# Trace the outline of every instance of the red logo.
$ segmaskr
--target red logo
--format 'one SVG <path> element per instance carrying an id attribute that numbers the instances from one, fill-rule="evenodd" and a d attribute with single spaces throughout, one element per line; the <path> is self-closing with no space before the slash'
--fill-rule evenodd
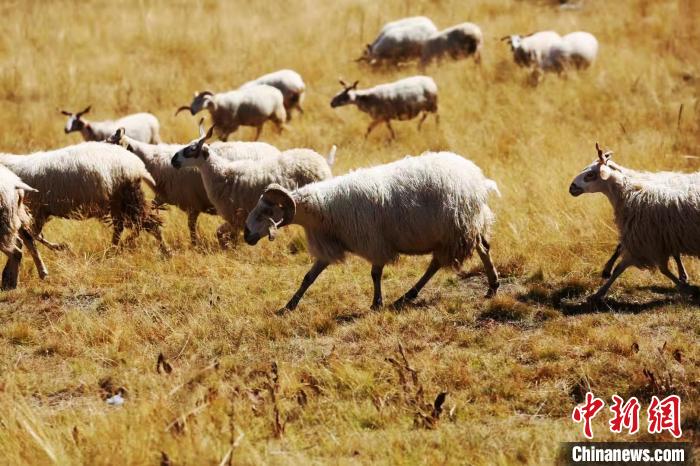
<path id="1" fill-rule="evenodd" d="M 613 403 L 610 408 L 614 415 L 614 417 L 609 421 L 610 431 L 616 433 L 622 433 L 623 428 L 628 430 L 628 434 L 634 434 L 638 432 L 639 428 L 639 419 L 640 403 L 636 397 L 632 397 L 625 404 L 623 399 L 617 395 L 612 395 Z"/>
<path id="2" fill-rule="evenodd" d="M 680 422 L 680 407 L 681 401 L 679 396 L 675 395 L 671 395 L 660 401 L 657 396 L 653 396 L 652 400 L 647 412 L 648 416 L 648 432 L 653 434 L 660 433 L 665 430 L 669 431 L 675 438 L 681 437 L 682 433 Z"/>
<path id="3" fill-rule="evenodd" d="M 602 399 L 596 397 L 589 391 L 586 395 L 586 401 L 583 405 L 579 405 L 573 410 L 572 415 L 573 421 L 578 423 L 582 421 L 584 422 L 584 435 L 589 439 L 593 438 L 591 423 L 591 421 L 598 413 L 604 407 L 605 403 Z"/>

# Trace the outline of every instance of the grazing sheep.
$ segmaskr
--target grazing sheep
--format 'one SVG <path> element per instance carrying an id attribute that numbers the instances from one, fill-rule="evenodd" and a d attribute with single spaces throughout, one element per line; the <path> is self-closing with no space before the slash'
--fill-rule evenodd
<path id="1" fill-rule="evenodd" d="M 287 122 L 291 120 L 292 115 L 291 113 L 292 109 L 296 109 L 303 114 L 303 110 L 301 106 L 305 93 L 305 84 L 302 78 L 297 72 L 288 69 L 284 69 L 261 76 L 255 80 L 249 81 L 241 85 L 239 89 L 245 89 L 256 85 L 265 84 L 276 88 L 282 93 L 287 117 Z"/>
<path id="2" fill-rule="evenodd" d="M 419 130 L 429 113 L 435 113 L 436 121 L 440 121 L 437 114 L 438 94 L 437 86 L 431 77 L 423 76 L 414 76 L 390 83 L 379 85 L 368 89 L 356 90 L 359 80 L 348 86 L 343 80 L 339 80 L 344 89 L 331 100 L 331 108 L 353 104 L 360 110 L 370 115 L 372 120 L 365 134 L 365 140 L 378 124 L 384 122 L 389 130 L 393 139 L 396 135 L 390 123 L 391 119 L 406 120 L 412 119 L 421 113 L 423 114 L 418 125 Z"/>
<path id="3" fill-rule="evenodd" d="M 65 245 L 51 243 L 40 236 L 44 225 L 51 217 L 74 218 L 109 218 L 113 227 L 112 245 L 117 245 L 125 226 L 134 229 L 136 234 L 143 228 L 157 239 L 162 252 L 169 253 L 161 235 L 160 220 L 147 203 L 141 185 L 142 180 L 155 189 L 155 182 L 146 169 L 142 161 L 121 147 L 99 142 L 86 142 L 56 150 L 23 155 L 0 154 L 0 162 L 29 184 L 40 191 L 26 194 L 26 202 L 33 215 L 32 232 L 38 240 L 51 249 L 64 249 Z"/>
<path id="4" fill-rule="evenodd" d="M 439 60 L 446 56 L 457 59 L 473 56 L 476 63 L 480 63 L 481 59 L 481 50 L 483 42 L 483 37 L 481 29 L 476 24 L 465 22 L 435 33 L 424 42 L 421 54 L 421 65 L 426 66 L 436 59 Z"/>
<path id="5" fill-rule="evenodd" d="M 569 191 L 572 196 L 578 196 L 584 193 L 600 192 L 606 195 L 613 206 L 616 224 L 620 234 L 621 260 L 614 268 L 610 279 L 589 299 L 594 302 L 602 300 L 615 280 L 630 266 L 645 268 L 657 268 L 682 291 L 687 291 L 691 288 L 668 269 L 668 258 L 683 255 L 700 256 L 700 172 L 676 176 L 684 180 L 673 186 L 654 180 L 651 174 L 638 175 L 610 161 L 612 152 L 603 152 L 596 143 L 598 160 L 584 169 L 572 182 Z"/>
<path id="6" fill-rule="evenodd" d="M 399 254 L 419 255 L 432 253 L 432 260 L 424 275 L 394 306 L 399 307 L 415 299 L 422 288 L 441 267 L 457 267 L 476 250 L 484 264 L 489 284 L 488 296 L 494 295 L 499 285 L 497 272 L 490 259 L 488 237 L 494 217 L 486 202 L 490 191 L 498 192 L 495 182 L 486 178 L 475 164 L 453 153 L 441 152 L 410 157 L 388 164 L 359 170 L 329 180 L 311 184 L 292 191 L 277 185 L 269 186 L 247 218 L 244 237 L 248 244 L 254 245 L 264 236 L 274 239 L 278 228 L 294 223 L 304 227 L 310 253 L 316 261 L 284 309 L 291 310 L 295 308 L 307 289 L 328 265 L 343 260 L 348 251 L 361 256 L 372 264 L 371 274 L 374 285 L 373 309 L 382 306 L 381 279 L 384 266 L 397 260 Z"/>
<path id="7" fill-rule="evenodd" d="M 226 141 L 229 135 L 237 130 L 239 126 L 252 126 L 257 128 L 255 139 L 257 141 L 261 133 L 264 123 L 268 121 L 275 122 L 280 132 L 284 127 L 284 123 L 287 117 L 282 93 L 277 88 L 263 84 L 224 93 L 214 94 L 210 91 L 196 92 L 190 105 L 181 107 L 176 111 L 175 116 L 182 110 L 188 110 L 193 116 L 205 108 L 210 111 L 211 119 L 221 141 Z"/>
<path id="8" fill-rule="evenodd" d="M 560 35 L 553 31 L 543 31 L 524 36 L 516 35 L 507 36 L 501 39 L 509 42 L 515 63 L 523 67 L 531 67 L 548 71 L 560 71 L 561 58 L 565 46 Z"/>
<path id="9" fill-rule="evenodd" d="M 218 149 L 205 143 L 213 134 L 214 126 L 204 135 L 204 129 L 200 125 L 200 137 L 181 149 L 173 155 L 171 162 L 175 168 L 198 167 L 207 194 L 217 212 L 227 223 L 219 227 L 216 234 L 223 248 L 229 239 L 234 243 L 238 241 L 238 234 L 242 228 L 247 214 L 256 204 L 259 197 L 270 183 L 276 183 L 291 188 L 330 178 L 332 175 L 328 163 L 320 155 L 309 149 L 295 149 L 283 152 L 276 156 L 269 156 L 259 160 L 246 160 L 230 161 L 221 156 Z M 331 158 L 335 151 L 335 146 L 331 152 Z"/>
<path id="10" fill-rule="evenodd" d="M 36 192 L 36 190 L 25 183 L 10 170 L 0 164 L 0 250 L 9 258 L 3 270 L 1 288 L 5 290 L 17 288 L 20 262 L 22 258 L 22 245 L 27 246 L 35 262 L 40 278 L 44 278 L 49 274 L 36 248 L 29 230 L 31 226 L 31 217 L 24 204 L 24 197 L 26 192 Z"/>
<path id="11" fill-rule="evenodd" d="M 388 23 L 384 26 L 375 40 L 371 44 L 367 44 L 364 53 L 357 61 L 364 61 L 370 64 L 398 64 L 420 58 L 424 41 L 438 31 L 430 19 L 423 17 L 411 17 Z"/>
<path id="12" fill-rule="evenodd" d="M 580 31 L 565 34 L 562 38 L 564 45 L 564 53 L 562 59 L 562 66 L 572 66 L 578 69 L 588 68 L 595 60 L 597 56 L 599 45 L 597 39 L 591 33 Z"/>
<path id="13" fill-rule="evenodd" d="M 216 212 L 206 193 L 201 176 L 196 168 L 176 169 L 171 163 L 172 156 L 183 147 L 182 145 L 168 144 L 153 145 L 137 141 L 125 135 L 124 129 L 120 128 L 113 135 L 108 138 L 107 142 L 120 145 L 141 159 L 156 183 L 156 204 L 169 204 L 174 205 L 187 213 L 191 244 L 197 244 L 197 237 L 196 228 L 198 216 L 202 213 L 215 214 Z M 269 156 L 274 156 L 281 153 L 278 149 L 268 144 L 259 142 L 217 142 L 211 145 L 221 156 L 229 160 L 256 160 Z"/>
<path id="14" fill-rule="evenodd" d="M 62 114 L 68 116 L 64 132 L 67 134 L 72 132 L 79 131 L 83 137 L 85 141 L 104 141 L 120 127 L 125 128 L 127 135 L 132 138 L 143 142 L 156 144 L 161 142 L 159 134 L 159 123 L 157 118 L 153 115 L 149 113 L 140 113 L 129 115 L 114 121 L 109 121 L 91 122 L 82 117 L 90 111 L 91 106 L 89 106 L 82 111 L 75 114 L 61 109 Z"/>

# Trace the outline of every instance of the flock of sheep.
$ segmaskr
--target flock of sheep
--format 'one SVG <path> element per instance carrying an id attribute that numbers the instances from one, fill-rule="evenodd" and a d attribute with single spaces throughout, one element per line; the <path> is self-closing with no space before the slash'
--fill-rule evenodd
<path id="1" fill-rule="evenodd" d="M 45 239 L 41 229 L 50 218 L 109 218 L 113 231 L 112 244 L 118 245 L 124 228 L 131 228 L 135 237 L 142 229 L 155 236 L 164 255 L 170 252 L 162 237 L 159 205 L 175 205 L 187 214 L 191 243 L 197 244 L 196 222 L 200 213 L 217 214 L 225 221 L 216 232 L 221 247 L 236 245 L 242 230 L 245 241 L 252 246 L 265 236 L 274 241 L 279 229 L 292 223 L 303 226 L 314 263 L 284 310 L 294 310 L 308 288 L 328 265 L 342 261 L 348 252 L 370 261 L 374 290 L 372 309 L 383 306 L 381 286 L 383 268 L 402 254 L 433 256 L 422 278 L 393 304 L 398 308 L 412 301 L 440 267 L 459 267 L 475 250 L 485 267 L 489 297 L 498 292 L 499 278 L 490 256 L 490 234 L 495 216 L 487 204 L 490 193 L 500 194 L 495 182 L 485 177 L 480 168 L 456 153 L 431 152 L 335 177 L 331 173 L 336 147 L 325 158 L 311 149 L 280 150 L 263 142 L 226 142 L 239 126 L 257 127 L 256 141 L 266 121 L 273 121 L 281 131 L 291 119 L 292 111 L 301 112 L 306 86 L 300 75 L 290 69 L 261 76 L 230 92 L 196 91 L 190 105 L 179 107 L 194 116 L 206 108 L 213 124 L 206 132 L 201 119 L 199 137 L 186 145 L 161 143 L 157 117 L 143 112 L 114 121 L 94 122 L 86 119 L 90 106 L 78 113 L 62 111 L 68 118 L 64 132 L 80 132 L 86 142 L 56 150 L 23 155 L 0 154 L 0 246 L 9 259 L 2 273 L 2 288 L 15 288 L 24 245 L 29 249 L 41 279 L 48 275 L 34 240 L 56 250 L 68 247 Z M 700 174 L 637 172 L 617 165 L 598 147 L 598 158 L 572 182 L 569 193 L 602 192 L 612 201 L 621 242 L 603 271 L 608 280 L 592 298 L 601 301 L 616 278 L 629 266 L 657 267 L 683 291 L 690 290 L 680 255 L 700 256 Z M 444 57 L 480 59 L 484 39 L 478 25 L 464 23 L 439 31 L 427 17 L 411 17 L 386 24 L 359 60 L 374 65 L 399 65 L 416 59 L 423 67 Z M 420 118 L 419 128 L 430 113 L 437 117 L 438 87 L 429 76 L 415 76 L 363 90 L 341 81 L 343 88 L 331 101 L 332 108 L 353 104 L 372 117 L 366 136 L 381 122 L 396 136 L 390 121 Z M 507 36 L 516 63 L 537 70 L 561 72 L 569 67 L 588 67 L 596 58 L 599 43 L 589 32 L 575 32 L 562 37 L 550 30 L 525 36 Z M 144 182 L 157 194 L 153 203 L 147 202 L 142 186 Z M 679 268 L 678 278 L 668 269 L 668 259 L 674 257 Z M 216 131 L 221 142 L 208 143 Z"/>

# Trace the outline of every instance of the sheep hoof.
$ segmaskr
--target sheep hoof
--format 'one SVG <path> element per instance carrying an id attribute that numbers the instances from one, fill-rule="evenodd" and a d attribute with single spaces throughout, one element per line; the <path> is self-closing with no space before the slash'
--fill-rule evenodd
<path id="1" fill-rule="evenodd" d="M 383 301 L 373 302 L 370 308 L 372 311 L 376 311 L 380 310 L 383 306 Z"/>
<path id="2" fill-rule="evenodd" d="M 400 310 L 404 308 L 409 304 L 411 303 L 411 299 L 407 299 L 404 295 L 404 297 L 400 298 L 397 300 L 392 304 L 392 308 L 395 310 Z"/>
<path id="3" fill-rule="evenodd" d="M 587 308 L 593 310 L 595 310 L 601 307 L 605 304 L 603 298 L 596 294 L 593 294 L 587 298 L 586 303 L 585 303 Z"/>
<path id="4" fill-rule="evenodd" d="M 495 284 L 495 285 L 489 287 L 485 297 L 487 299 L 493 298 L 497 293 L 498 289 L 500 285 L 499 284 Z"/>
<path id="5" fill-rule="evenodd" d="M 290 308 L 286 306 L 284 307 L 279 309 L 274 313 L 278 316 L 283 316 L 292 311 L 293 309 Z"/>

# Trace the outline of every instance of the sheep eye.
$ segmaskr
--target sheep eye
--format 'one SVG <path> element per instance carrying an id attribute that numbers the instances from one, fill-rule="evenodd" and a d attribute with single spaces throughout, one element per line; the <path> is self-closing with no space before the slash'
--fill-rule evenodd
<path id="1" fill-rule="evenodd" d="M 584 177 L 584 181 L 589 182 L 593 181 L 597 178 L 597 174 L 592 172 L 587 174 Z"/>

